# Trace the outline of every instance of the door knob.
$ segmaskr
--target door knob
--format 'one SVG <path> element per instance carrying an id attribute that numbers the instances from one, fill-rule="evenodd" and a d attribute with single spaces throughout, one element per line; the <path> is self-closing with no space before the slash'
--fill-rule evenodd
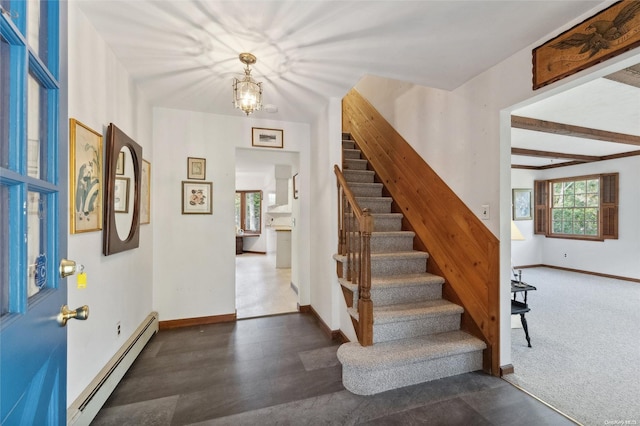
<path id="1" fill-rule="evenodd" d="M 60 312 L 57 317 L 57 320 L 60 326 L 62 327 L 66 326 L 68 320 L 73 318 L 79 320 L 84 320 L 88 319 L 89 315 L 89 306 L 85 305 L 74 310 L 70 310 L 67 305 L 63 305 Z"/>
<path id="2" fill-rule="evenodd" d="M 69 276 L 74 274 L 76 271 L 76 262 L 71 260 L 66 259 L 62 259 L 60 263 L 59 269 L 60 275 L 61 278 L 65 278 Z"/>

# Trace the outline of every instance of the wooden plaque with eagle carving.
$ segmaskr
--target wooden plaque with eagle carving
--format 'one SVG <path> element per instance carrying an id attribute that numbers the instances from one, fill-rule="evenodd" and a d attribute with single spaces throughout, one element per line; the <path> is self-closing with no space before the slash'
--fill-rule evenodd
<path id="1" fill-rule="evenodd" d="M 623 0 L 611 6 L 533 50 L 533 90 L 537 89 L 630 50 L 640 45 L 640 0 Z"/>

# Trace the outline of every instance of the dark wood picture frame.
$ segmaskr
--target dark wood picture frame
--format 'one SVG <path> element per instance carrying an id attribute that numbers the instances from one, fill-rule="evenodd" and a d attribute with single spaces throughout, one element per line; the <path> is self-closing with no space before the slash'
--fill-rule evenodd
<path id="1" fill-rule="evenodd" d="M 111 122 L 107 130 L 107 140 L 105 180 L 104 224 L 103 235 L 103 254 L 106 256 L 139 247 L 140 219 L 140 202 L 142 155 L 142 147 Z M 116 213 L 114 204 L 116 171 L 119 154 L 125 148 L 129 148 L 133 169 L 133 183 L 132 187 L 133 193 L 133 209 L 131 225 L 125 239 L 120 238 L 116 225 Z"/>
<path id="2" fill-rule="evenodd" d="M 283 148 L 284 144 L 283 139 L 283 129 L 274 129 L 254 127 L 252 129 L 252 146 L 256 147 L 279 148 Z"/>

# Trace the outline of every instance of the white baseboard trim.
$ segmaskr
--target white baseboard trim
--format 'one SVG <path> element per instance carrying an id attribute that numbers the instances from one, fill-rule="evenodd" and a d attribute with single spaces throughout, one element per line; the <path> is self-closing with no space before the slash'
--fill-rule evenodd
<path id="1" fill-rule="evenodd" d="M 132 335 L 109 361 L 94 379 L 73 403 L 67 408 L 67 424 L 75 426 L 89 425 L 127 371 L 150 339 L 159 329 L 158 312 L 151 312 Z"/>

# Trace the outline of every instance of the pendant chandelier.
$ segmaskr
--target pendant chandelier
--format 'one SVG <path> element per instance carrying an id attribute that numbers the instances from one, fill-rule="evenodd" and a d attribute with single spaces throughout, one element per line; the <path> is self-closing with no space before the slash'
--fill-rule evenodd
<path id="1" fill-rule="evenodd" d="M 236 108 L 241 109 L 247 116 L 253 112 L 262 108 L 262 83 L 256 82 L 251 76 L 251 70 L 248 66 L 256 63 L 257 59 L 252 53 L 241 53 L 239 56 L 240 61 L 246 65 L 244 78 L 240 81 L 237 77 L 233 79 L 234 104 Z"/>

